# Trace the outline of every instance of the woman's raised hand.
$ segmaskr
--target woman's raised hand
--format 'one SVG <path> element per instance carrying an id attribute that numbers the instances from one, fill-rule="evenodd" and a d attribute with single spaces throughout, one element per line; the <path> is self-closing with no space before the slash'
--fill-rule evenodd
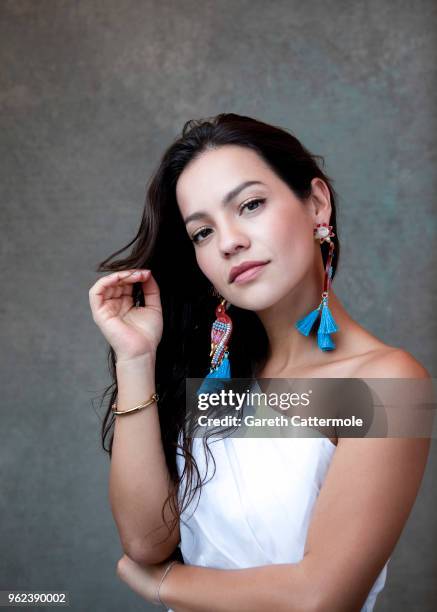
<path id="1" fill-rule="evenodd" d="M 103 334 L 116 353 L 117 361 L 129 361 L 144 356 L 155 357 L 157 347 L 161 339 L 163 330 L 163 320 L 159 288 L 150 270 L 129 270 L 112 273 L 99 278 L 89 291 L 89 297 L 93 318 Z M 136 307 L 133 302 L 132 291 L 134 282 L 141 282 L 144 296 L 145 307 Z"/>

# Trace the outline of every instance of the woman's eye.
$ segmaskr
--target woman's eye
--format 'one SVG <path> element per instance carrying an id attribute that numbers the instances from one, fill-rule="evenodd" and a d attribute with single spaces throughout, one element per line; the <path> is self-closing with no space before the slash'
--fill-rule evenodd
<path id="1" fill-rule="evenodd" d="M 204 233 L 209 231 L 209 228 L 203 228 L 192 236 L 192 239 L 191 237 L 192 242 L 197 243 L 199 242 L 199 237 L 206 238 L 207 234 Z"/>
<path id="2" fill-rule="evenodd" d="M 240 211 L 241 211 L 247 207 L 249 211 L 257 210 L 261 204 L 265 203 L 265 199 L 255 199 L 246 203 L 241 206 Z M 254 208 L 250 208 L 253 204 L 257 204 L 258 205 Z"/>
<path id="3" fill-rule="evenodd" d="M 239 210 L 242 211 L 246 208 L 251 212 L 256 210 L 266 201 L 264 197 L 259 199 L 254 199 L 242 205 Z M 197 244 L 205 239 L 208 235 L 211 230 L 208 228 L 203 228 L 194 234 L 191 239 L 193 243 Z"/>

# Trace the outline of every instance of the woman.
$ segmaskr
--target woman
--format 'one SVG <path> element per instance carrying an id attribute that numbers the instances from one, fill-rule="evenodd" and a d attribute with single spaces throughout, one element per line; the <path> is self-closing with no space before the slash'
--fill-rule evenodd
<path id="1" fill-rule="evenodd" d="M 189 121 L 180 137 L 165 153 L 150 183 L 140 228 L 134 240 L 100 264 L 99 271 L 111 271 L 90 288 L 90 302 L 94 320 L 110 344 L 110 360 L 114 382 L 102 433 L 104 441 L 114 423 L 114 432 L 108 449 L 111 459 L 110 502 L 125 554 L 117 565 L 117 574 L 145 599 L 177 611 L 255 611 L 372 610 L 378 593 L 384 586 L 388 562 L 416 498 L 428 457 L 429 439 L 391 438 L 224 439 L 209 446 L 207 439 L 185 437 L 185 381 L 230 362 L 233 377 L 284 378 L 430 378 L 425 368 L 404 350 L 383 343 L 351 318 L 331 287 L 340 256 L 334 187 L 312 154 L 289 132 L 242 115 L 222 114 L 208 121 Z M 232 324 L 232 335 L 214 365 L 209 360 L 210 332 L 220 303 Z M 315 316 L 322 312 L 325 333 L 314 334 Z M 128 256 L 109 262 L 130 246 Z M 208 458 L 212 458 L 216 471 L 209 475 Z M 271 476 L 282 469 L 280 481 Z"/>

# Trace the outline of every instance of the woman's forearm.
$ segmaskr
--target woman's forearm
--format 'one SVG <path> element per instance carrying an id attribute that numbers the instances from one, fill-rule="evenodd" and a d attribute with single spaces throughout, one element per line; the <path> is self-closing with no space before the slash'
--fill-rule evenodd
<path id="1" fill-rule="evenodd" d="M 161 511 L 164 502 L 169 492 L 169 476 L 162 444 L 157 404 L 153 404 L 139 411 L 115 417 L 115 425 L 110 472 L 109 493 L 112 512 L 119 532 L 123 548 L 130 557 L 140 563 L 157 563 L 167 558 L 175 548 L 179 539 L 179 526 L 163 544 L 156 543 L 168 536 L 168 530 L 162 520 Z M 146 357 L 126 362 L 122 361 L 116 364 L 118 390 L 117 410 L 127 410 L 147 400 L 155 391 L 155 361 L 153 357 Z M 166 519 L 170 518 L 166 505 Z"/>
<path id="2" fill-rule="evenodd" d="M 276 612 L 311 612 L 317 609 L 317 594 L 312 586 L 301 564 L 276 564 L 243 569 L 225 570 L 186 565 L 176 563 L 163 582 L 160 591 L 161 600 L 176 612 L 248 612 L 264 612 L 272 610 Z"/>

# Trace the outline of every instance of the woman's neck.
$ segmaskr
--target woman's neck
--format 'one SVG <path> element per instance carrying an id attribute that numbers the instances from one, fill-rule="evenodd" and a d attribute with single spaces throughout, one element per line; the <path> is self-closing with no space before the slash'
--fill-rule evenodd
<path id="1" fill-rule="evenodd" d="M 262 369 L 271 372 L 275 372 L 278 377 L 283 373 L 300 368 L 322 365 L 332 360 L 332 351 L 322 351 L 318 346 L 316 336 L 312 333 L 308 336 L 304 336 L 295 328 L 295 323 L 301 318 L 317 307 L 321 299 L 320 293 L 314 301 L 295 300 L 291 305 L 284 302 L 257 314 L 264 326 L 269 340 L 269 351 Z M 346 331 L 353 321 L 344 308 L 340 301 L 331 288 L 328 302 L 329 308 L 340 330 L 332 336 L 336 345 L 335 358 L 344 353 L 347 348 L 347 336 Z"/>

